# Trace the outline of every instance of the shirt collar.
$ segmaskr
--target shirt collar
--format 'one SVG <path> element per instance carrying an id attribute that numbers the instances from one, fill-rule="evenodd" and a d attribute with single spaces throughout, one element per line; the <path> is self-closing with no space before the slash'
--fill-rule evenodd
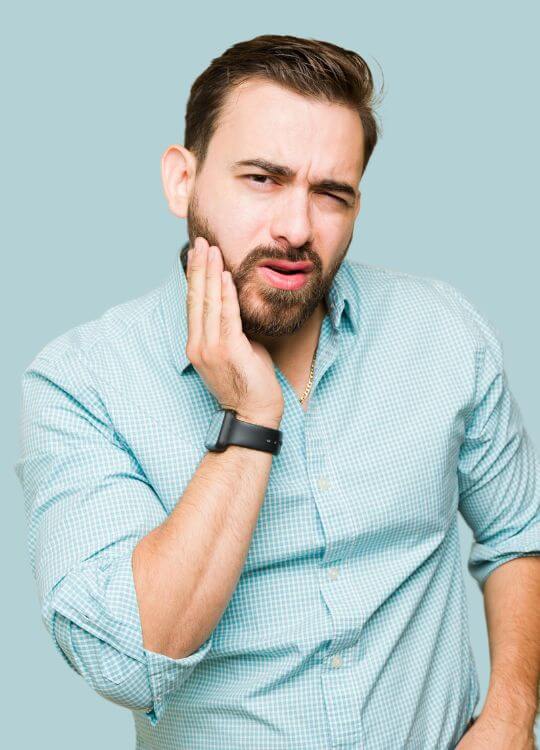
<path id="1" fill-rule="evenodd" d="M 168 338 L 175 363 L 182 374 L 192 364 L 188 358 L 185 350 L 187 341 L 187 314 L 186 307 L 187 281 L 180 257 L 181 251 L 189 245 L 189 240 L 176 253 L 172 269 L 161 288 L 160 296 L 162 317 L 165 328 L 165 334 Z M 326 297 L 326 301 L 332 326 L 337 331 L 341 330 L 343 313 L 349 321 L 354 333 L 358 332 L 359 318 L 359 295 L 356 277 L 348 259 L 345 257 L 336 273 Z"/>

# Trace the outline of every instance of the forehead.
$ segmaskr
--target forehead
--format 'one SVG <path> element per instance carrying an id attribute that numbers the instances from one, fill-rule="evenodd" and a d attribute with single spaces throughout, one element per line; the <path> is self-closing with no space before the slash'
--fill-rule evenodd
<path id="1" fill-rule="evenodd" d="M 298 171 L 309 168 L 325 177 L 339 177 L 359 181 L 362 169 L 363 141 L 363 131 L 359 115 L 349 107 L 317 101 L 270 82 L 252 79 L 237 86 L 228 94 L 218 127 L 210 142 L 208 156 L 229 162 L 239 159 L 262 157 L 274 162 L 287 165 Z"/>

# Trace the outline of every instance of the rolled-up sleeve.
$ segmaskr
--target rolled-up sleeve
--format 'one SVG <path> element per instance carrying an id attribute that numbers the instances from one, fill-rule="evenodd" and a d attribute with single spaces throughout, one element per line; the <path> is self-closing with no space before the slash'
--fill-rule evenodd
<path id="1" fill-rule="evenodd" d="M 166 518 L 166 511 L 128 447 L 110 423 L 104 404 L 77 353 L 57 363 L 38 358 L 23 372 L 20 456 L 14 467 L 24 492 L 30 561 L 38 589 L 42 619 L 63 659 L 100 695 L 120 705 L 143 713 L 154 726 L 159 720 L 173 694 L 211 650 L 212 635 L 193 653 L 177 660 L 144 648 L 131 557 L 137 542 Z"/>
<path id="2" fill-rule="evenodd" d="M 474 534 L 468 562 L 468 570 L 483 591 L 487 576 L 501 564 L 514 558 L 540 554 L 540 463 L 537 450 L 525 426 L 520 408 L 511 390 L 504 364 L 503 348 L 499 334 L 493 324 L 474 307 L 469 300 L 460 295 L 461 302 L 469 317 L 471 328 L 477 335 L 476 362 L 476 382 L 474 400 L 466 422 L 465 436 L 460 449 L 458 465 L 459 493 L 459 510 Z"/>

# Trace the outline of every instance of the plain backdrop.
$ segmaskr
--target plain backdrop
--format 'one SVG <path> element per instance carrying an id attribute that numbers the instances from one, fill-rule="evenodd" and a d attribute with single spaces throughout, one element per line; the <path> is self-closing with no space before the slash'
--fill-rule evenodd
<path id="1" fill-rule="evenodd" d="M 18 2 L 3 11 L 0 51 L 2 75 L 2 323 L 8 353 L 1 369 L 3 405 L 3 504 L 2 579 L 5 587 L 1 621 L 3 726 L 0 743 L 5 748 L 134 748 L 135 734 L 130 712 L 98 696 L 57 654 L 42 623 L 28 557 L 22 493 L 12 467 L 18 455 L 19 385 L 22 372 L 45 343 L 79 323 L 98 317 L 111 306 L 146 293 L 165 279 L 176 251 L 187 238 L 186 224 L 169 213 L 161 188 L 160 159 L 168 144 L 183 143 L 185 107 L 193 79 L 231 44 L 267 32 L 325 39 L 361 53 L 370 66 L 379 89 L 384 74 L 385 97 L 378 110 L 384 131 L 361 183 L 362 204 L 349 257 L 369 263 L 448 281 L 460 289 L 498 329 L 504 345 L 507 375 L 533 441 L 540 446 L 539 351 L 539 123 L 538 87 L 540 52 L 538 43 L 539 7 L 535 2 L 320 2 L 151 3 L 91 2 Z M 480 711 L 489 681 L 489 655 L 482 595 L 465 568 L 472 539 L 470 529 L 459 519 L 473 648 L 481 685 Z"/>

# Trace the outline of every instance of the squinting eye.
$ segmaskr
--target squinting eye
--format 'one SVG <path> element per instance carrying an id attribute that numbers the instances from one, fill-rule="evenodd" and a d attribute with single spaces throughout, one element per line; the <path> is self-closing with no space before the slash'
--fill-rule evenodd
<path id="1" fill-rule="evenodd" d="M 347 201 L 344 200 L 333 194 L 327 193 L 322 193 L 320 194 L 326 195 L 333 198 L 337 201 L 345 205 L 348 205 Z"/>
<path id="2" fill-rule="evenodd" d="M 258 180 L 271 180 L 272 182 L 276 182 L 272 178 L 267 175 L 255 174 L 248 174 L 243 177 L 250 178 L 257 178 L 256 181 L 256 184 L 265 184 L 267 183 L 257 181 Z M 320 195 L 325 195 L 332 198 L 336 201 L 348 207 L 347 201 L 333 194 L 326 192 L 321 192 Z"/>

